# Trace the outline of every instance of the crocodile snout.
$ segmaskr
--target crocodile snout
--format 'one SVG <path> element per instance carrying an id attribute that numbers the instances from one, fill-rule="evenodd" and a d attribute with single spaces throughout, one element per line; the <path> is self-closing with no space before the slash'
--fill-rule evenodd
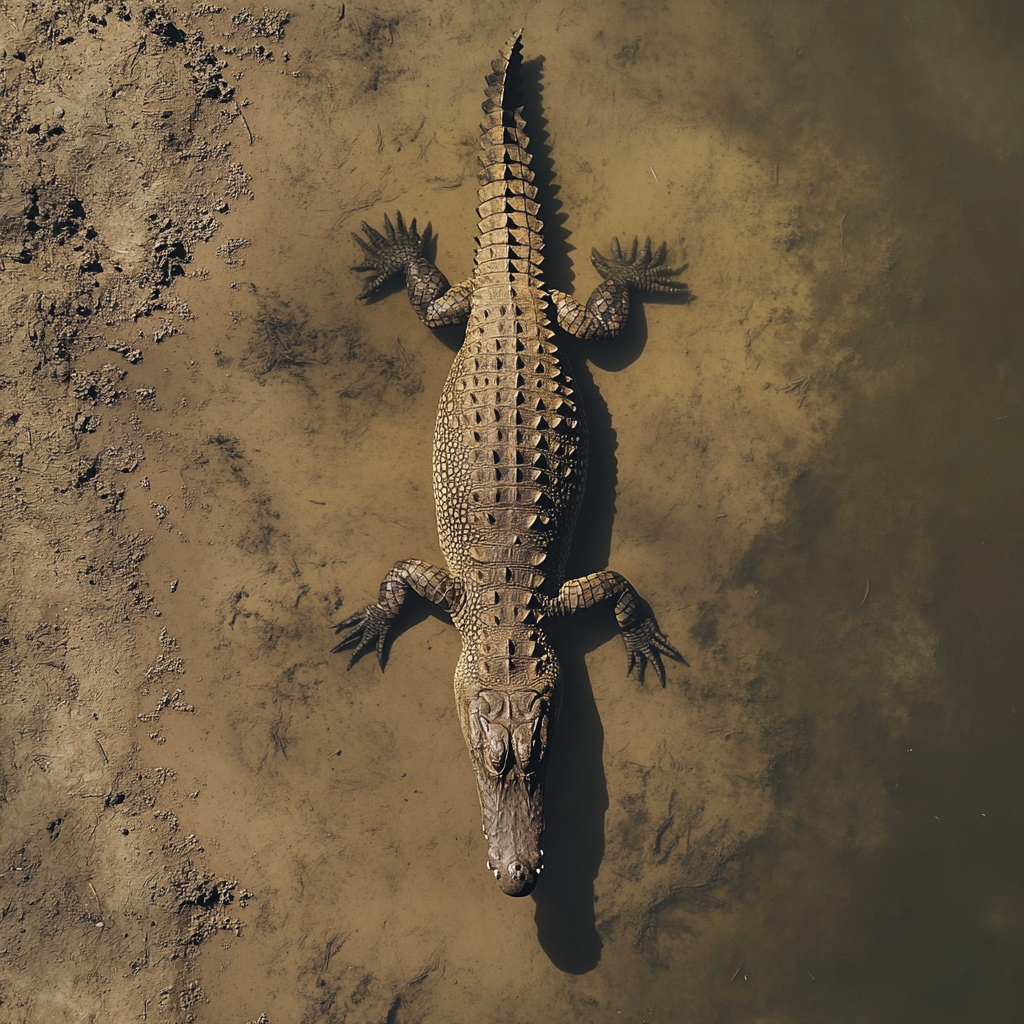
<path id="1" fill-rule="evenodd" d="M 495 869 L 494 873 L 500 886 L 504 893 L 510 896 L 525 896 L 532 892 L 536 882 L 537 874 L 521 861 L 513 860 L 507 864 L 505 870 Z"/>
<path id="2" fill-rule="evenodd" d="M 488 860 L 487 867 L 491 871 L 503 892 L 510 896 L 527 896 L 532 892 L 543 867 L 538 860 L 536 867 L 532 867 L 525 859 L 514 858 L 504 863 Z"/>

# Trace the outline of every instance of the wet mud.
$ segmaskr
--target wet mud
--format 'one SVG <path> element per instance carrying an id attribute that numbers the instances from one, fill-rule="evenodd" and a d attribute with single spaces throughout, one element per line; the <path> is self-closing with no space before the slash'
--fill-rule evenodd
<path id="1" fill-rule="evenodd" d="M 121 1 L 7 6 L 1 14 L 0 221 L 0 1022 L 127 1020 L 250 1022 L 911 1020 L 1010 1020 L 1022 902 L 1008 852 L 1021 833 L 1007 796 L 1019 742 L 1011 667 L 1019 654 L 1020 474 L 1020 313 L 1007 300 L 1020 259 L 1020 23 L 1000 8 L 740 5 L 516 4 L 513 13 L 471 5 L 185 5 Z M 490 59 L 520 22 L 549 284 L 585 296 L 597 282 L 587 254 L 616 236 L 664 239 L 693 299 L 639 301 L 620 339 L 566 346 L 587 407 L 592 465 L 569 572 L 615 569 L 633 580 L 689 663 L 669 662 L 667 686 L 625 676 L 625 655 L 608 608 L 577 615 L 554 633 L 566 678 L 549 779 L 544 876 L 530 899 L 506 899 L 486 870 L 475 787 L 450 691 L 459 640 L 445 617 L 425 606 L 404 613 L 382 674 L 371 656 L 346 671 L 328 627 L 368 602 L 396 559 L 439 561 L 431 489 L 432 420 L 459 330 L 427 331 L 396 284 L 361 305 L 352 231 L 397 209 L 435 227 L 434 259 L 454 282 L 472 269 L 478 112 Z"/>

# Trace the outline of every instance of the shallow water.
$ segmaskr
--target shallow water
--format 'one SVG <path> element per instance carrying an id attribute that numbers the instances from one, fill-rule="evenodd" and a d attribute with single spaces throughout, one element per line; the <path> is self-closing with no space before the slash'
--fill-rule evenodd
<path id="1" fill-rule="evenodd" d="M 624 678 L 623 652 L 606 609 L 565 624 L 557 636 L 568 678 L 550 780 L 544 884 L 526 901 L 504 898 L 486 872 L 473 779 L 450 696 L 458 639 L 444 618 L 420 608 L 393 642 L 385 676 L 368 656 L 347 673 L 325 627 L 373 598 L 382 573 L 398 558 L 438 559 L 429 481 L 433 412 L 459 332 L 422 328 L 398 287 L 361 306 L 351 231 L 398 208 L 438 229 L 436 261 L 453 281 L 468 274 L 474 249 L 476 132 L 485 71 L 510 28 L 508 15 L 463 4 L 392 11 L 296 4 L 285 38 L 291 61 L 250 77 L 252 201 L 234 209 L 229 231 L 252 242 L 231 266 L 206 253 L 211 279 L 179 283 L 197 321 L 165 345 L 166 436 L 186 417 L 211 439 L 153 481 L 154 492 L 182 495 L 181 527 L 202 558 L 183 562 L 169 546 L 153 551 L 151 577 L 181 580 L 164 620 L 188 645 L 189 697 L 204 714 L 167 723 L 160 760 L 177 768 L 181 827 L 199 837 L 216 869 L 256 894 L 244 936 L 202 949 L 203 1019 L 293 1021 L 1014 1021 L 1021 1001 L 1020 773 L 1021 359 L 1021 22 L 1012 5 L 909 5 L 668 4 L 653 14 L 644 5 L 521 4 L 534 145 L 552 285 L 585 294 L 596 283 L 585 254 L 617 235 L 665 238 L 695 301 L 645 301 L 618 342 L 571 350 L 591 421 L 591 476 L 572 569 L 616 568 L 634 581 L 691 665 L 670 664 L 666 689 Z"/>

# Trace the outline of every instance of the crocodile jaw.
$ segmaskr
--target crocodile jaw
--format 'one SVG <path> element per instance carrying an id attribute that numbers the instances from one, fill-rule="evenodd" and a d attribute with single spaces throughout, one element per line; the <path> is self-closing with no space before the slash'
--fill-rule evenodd
<path id="1" fill-rule="evenodd" d="M 539 782 L 511 773 L 503 778 L 483 777 L 478 773 L 477 778 L 483 821 L 483 829 L 489 845 L 488 867 L 504 893 L 510 896 L 526 896 L 533 890 L 542 867 L 541 839 L 543 832 L 543 788 Z"/>

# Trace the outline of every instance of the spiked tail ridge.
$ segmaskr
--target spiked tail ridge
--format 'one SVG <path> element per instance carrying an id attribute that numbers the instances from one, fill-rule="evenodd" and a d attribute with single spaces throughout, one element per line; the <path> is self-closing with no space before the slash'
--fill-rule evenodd
<path id="1" fill-rule="evenodd" d="M 498 275 L 507 280 L 509 274 L 525 276 L 539 286 L 541 278 L 542 227 L 530 163 L 529 143 L 522 111 L 522 32 L 522 28 L 511 36 L 492 63 L 492 73 L 487 76 L 486 99 L 482 106 L 485 117 L 481 124 L 481 148 L 478 199 L 479 233 L 476 260 L 478 277 Z"/>

